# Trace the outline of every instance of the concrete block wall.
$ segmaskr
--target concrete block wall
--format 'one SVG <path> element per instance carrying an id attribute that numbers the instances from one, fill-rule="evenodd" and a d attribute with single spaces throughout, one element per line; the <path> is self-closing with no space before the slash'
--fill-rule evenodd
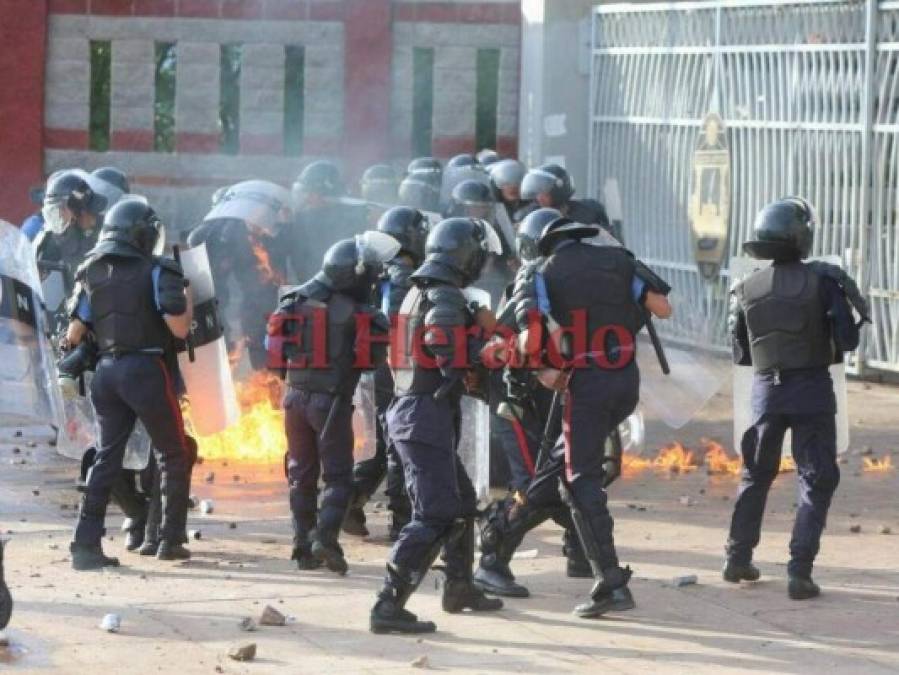
<path id="1" fill-rule="evenodd" d="M 289 185 L 307 162 L 320 156 L 335 159 L 351 174 L 359 171 L 360 147 L 367 144 L 365 161 L 408 159 L 412 100 L 412 46 L 435 47 L 434 98 L 434 153 L 445 157 L 474 147 L 477 48 L 501 48 L 498 132 L 500 149 L 515 154 L 520 18 L 517 0 L 234 0 L 115 0 L 48 0 L 49 8 L 45 77 L 43 166 L 46 174 L 60 168 L 118 165 L 131 175 L 135 191 L 146 194 L 175 228 L 193 225 L 207 211 L 209 195 L 220 186 L 255 176 Z M 112 51 L 110 152 L 89 151 L 90 40 L 111 40 Z M 155 42 L 176 42 L 175 153 L 153 152 Z M 242 43 L 239 155 L 221 155 L 219 149 L 220 47 L 229 43 Z M 291 158 L 283 154 L 285 45 L 304 46 L 304 156 Z M 374 58 L 382 37 L 393 42 Z M 369 110 L 384 110 L 368 121 Z M 348 116 L 347 104 L 359 109 Z"/>

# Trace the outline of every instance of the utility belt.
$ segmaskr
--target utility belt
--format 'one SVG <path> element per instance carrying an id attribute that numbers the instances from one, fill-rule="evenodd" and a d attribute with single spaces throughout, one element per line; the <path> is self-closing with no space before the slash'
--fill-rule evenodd
<path id="1" fill-rule="evenodd" d="M 125 357 L 138 355 L 141 356 L 162 357 L 165 353 L 163 349 L 159 348 L 133 349 L 123 349 L 113 348 L 99 352 L 99 360 L 118 360 Z"/>

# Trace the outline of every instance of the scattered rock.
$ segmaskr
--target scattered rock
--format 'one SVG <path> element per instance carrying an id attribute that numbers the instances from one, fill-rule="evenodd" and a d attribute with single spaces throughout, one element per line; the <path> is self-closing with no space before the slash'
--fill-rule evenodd
<path id="1" fill-rule="evenodd" d="M 286 625 L 286 617 L 279 611 L 268 604 L 263 610 L 259 620 L 259 624 L 265 626 L 282 626 Z"/>
<path id="2" fill-rule="evenodd" d="M 15 454 L 19 454 L 21 453 L 21 449 L 18 447 L 13 447 L 12 449 L 12 453 Z"/>
<path id="3" fill-rule="evenodd" d="M 202 538 L 202 534 L 200 530 L 196 529 L 192 529 L 194 530 L 189 530 L 188 535 L 190 539 L 195 540 L 199 540 Z"/>
<path id="4" fill-rule="evenodd" d="M 698 579 L 697 575 L 684 575 L 682 576 L 678 576 L 673 579 L 673 583 L 675 587 L 681 587 L 698 584 Z"/>
<path id="5" fill-rule="evenodd" d="M 57 550 L 59 547 L 59 545 L 54 543 L 50 543 L 49 545 L 48 543 L 48 549 L 51 550 Z"/>
<path id="6" fill-rule="evenodd" d="M 201 456 L 197 456 L 195 463 L 197 465 L 201 465 L 205 462 L 204 457 Z"/>
<path id="7" fill-rule="evenodd" d="M 879 533 L 883 535 L 890 535 L 892 532 L 891 527 L 885 524 L 881 524 L 879 528 Z"/>
<path id="8" fill-rule="evenodd" d="M 213 500 L 209 499 L 205 499 L 200 502 L 200 510 L 202 514 L 207 515 L 213 513 L 214 509 L 214 504 Z"/>
<path id="9" fill-rule="evenodd" d="M 261 538 L 260 543 L 264 544 L 273 545 L 278 543 L 277 539 L 271 538 Z"/>
<path id="10" fill-rule="evenodd" d="M 692 506 L 694 504 L 694 500 L 689 496 L 680 496 L 679 501 L 680 505 L 688 507 Z"/>
<path id="11" fill-rule="evenodd" d="M 851 512 L 848 514 L 850 518 L 855 518 L 859 517 L 859 513 L 855 512 Z"/>
<path id="12" fill-rule="evenodd" d="M 101 629 L 110 633 L 118 633 L 121 626 L 121 617 L 115 613 L 105 614 L 99 625 Z"/>
<path id="13" fill-rule="evenodd" d="M 257 630 L 257 625 L 255 621 L 250 617 L 245 617 L 240 621 L 239 626 L 240 630 L 247 632 L 253 632 Z"/>
<path id="14" fill-rule="evenodd" d="M 850 525 L 849 530 L 852 533 L 859 533 L 863 530 L 860 524 L 854 524 Z"/>
<path id="15" fill-rule="evenodd" d="M 730 497 L 729 495 L 722 495 L 721 499 L 723 500 L 721 501 L 729 501 Z"/>
<path id="16" fill-rule="evenodd" d="M 23 432 L 21 430 L 17 430 L 14 434 L 14 437 L 19 438 L 23 436 Z"/>
<path id="17" fill-rule="evenodd" d="M 215 473 L 211 471 L 206 474 L 206 475 L 204 479 L 206 483 L 210 483 L 208 484 L 214 483 L 215 479 Z"/>
<path id="18" fill-rule="evenodd" d="M 40 490 L 38 489 L 33 489 L 32 492 L 33 496 L 40 496 Z"/>
<path id="19" fill-rule="evenodd" d="M 374 507 L 376 509 L 382 509 L 384 506 L 383 502 L 382 502 L 378 501 L 380 502 L 375 502 Z"/>
<path id="20" fill-rule="evenodd" d="M 233 647 L 228 653 L 229 658 L 236 661 L 244 662 L 253 660 L 256 656 L 257 646 L 254 642 Z"/>
<path id="21" fill-rule="evenodd" d="M 240 475 L 235 474 L 235 475 L 232 476 L 232 481 L 235 482 L 240 482 L 241 478 Z"/>
<path id="22" fill-rule="evenodd" d="M 218 665 L 215 668 L 215 672 L 218 673 L 224 673 L 224 671 L 222 667 Z"/>
<path id="23" fill-rule="evenodd" d="M 425 669 L 430 668 L 429 658 L 425 655 L 417 658 L 410 662 L 410 666 L 414 668 Z"/>
<path id="24" fill-rule="evenodd" d="M 235 522 L 229 522 L 229 526 L 228 524 L 229 529 L 237 529 L 237 523 Z"/>

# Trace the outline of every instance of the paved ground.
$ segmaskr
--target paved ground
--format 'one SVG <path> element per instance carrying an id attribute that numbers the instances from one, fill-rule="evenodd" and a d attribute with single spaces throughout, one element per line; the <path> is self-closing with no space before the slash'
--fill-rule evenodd
<path id="1" fill-rule="evenodd" d="M 439 632 L 426 638 L 374 637 L 367 632 L 367 617 L 387 553 L 385 513 L 375 506 L 372 541 L 348 543 L 351 574 L 341 580 L 324 572 L 298 573 L 288 560 L 289 536 L 283 480 L 273 468 L 251 473 L 247 467 L 200 466 L 194 493 L 216 500 L 213 515 L 192 514 L 191 527 L 202 529 L 202 539 L 193 543 L 194 559 L 184 564 L 162 563 L 128 554 L 115 528 L 122 518 L 112 516 L 106 550 L 121 557 L 126 566 L 111 572 L 75 573 L 70 569 L 67 548 L 77 495 L 70 489 L 75 464 L 55 457 L 49 448 L 12 439 L 0 446 L 0 531 L 7 540 L 7 574 L 16 602 L 7 650 L 0 649 L 0 668 L 15 672 L 242 673 L 397 673 L 424 656 L 430 669 L 476 673 L 609 671 L 614 672 L 899 672 L 899 470 L 879 475 L 861 473 L 861 455 L 849 454 L 815 576 L 826 592 L 819 600 L 799 604 L 786 599 L 784 562 L 791 520 L 795 475 L 781 476 L 771 497 L 764 539 L 756 558 L 765 573 L 762 582 L 736 587 L 724 584 L 717 575 L 736 478 L 707 476 L 702 470 L 674 476 L 645 473 L 616 484 L 610 496 L 622 558 L 636 569 L 632 587 L 639 606 L 635 611 L 595 621 L 577 620 L 569 610 L 588 593 L 589 582 L 562 577 L 560 532 L 544 526 L 527 539 L 513 568 L 534 592 L 530 600 L 509 601 L 505 610 L 492 616 L 446 615 L 439 610 L 439 593 L 430 575 L 409 608 L 438 622 Z M 854 450 L 870 446 L 877 455 L 899 450 L 896 416 L 899 389 L 853 383 L 851 393 Z M 729 440 L 727 399 L 721 396 L 700 421 L 676 436 L 652 426 L 652 444 L 678 439 L 691 444 L 704 435 Z M 243 616 L 257 616 L 267 603 L 291 617 L 287 626 L 242 634 L 237 625 Z M 225 656 L 231 646 L 248 640 L 258 643 L 258 659 L 244 665 Z M 121 633 L 107 634 L 96 626 L 107 611 L 122 615 Z M 674 576 L 697 573 L 699 584 L 674 588 Z M 202 482 L 210 467 L 217 473 L 214 485 Z M 879 534 L 881 526 L 891 527 L 892 535 Z"/>

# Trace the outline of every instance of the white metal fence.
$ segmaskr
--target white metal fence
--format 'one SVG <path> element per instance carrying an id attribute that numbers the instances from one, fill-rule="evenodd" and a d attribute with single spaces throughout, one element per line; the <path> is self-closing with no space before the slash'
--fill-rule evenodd
<path id="1" fill-rule="evenodd" d="M 768 201 L 786 195 L 803 195 L 816 205 L 820 222 L 815 238 L 814 255 L 839 254 L 870 295 L 874 322 L 857 365 L 899 371 L 899 190 L 899 2 L 868 0 L 711 0 L 698 2 L 604 5 L 593 9 L 589 190 L 598 198 L 610 178 L 617 181 L 622 201 L 626 244 L 673 282 L 679 293 L 681 317 L 663 328 L 672 338 L 719 347 L 726 346 L 725 324 L 729 259 L 749 236 L 755 214 Z M 730 228 L 724 264 L 717 279 L 702 279 L 693 258 L 688 210 L 692 160 L 704 118 L 713 111 L 721 117 L 730 154 Z"/>

